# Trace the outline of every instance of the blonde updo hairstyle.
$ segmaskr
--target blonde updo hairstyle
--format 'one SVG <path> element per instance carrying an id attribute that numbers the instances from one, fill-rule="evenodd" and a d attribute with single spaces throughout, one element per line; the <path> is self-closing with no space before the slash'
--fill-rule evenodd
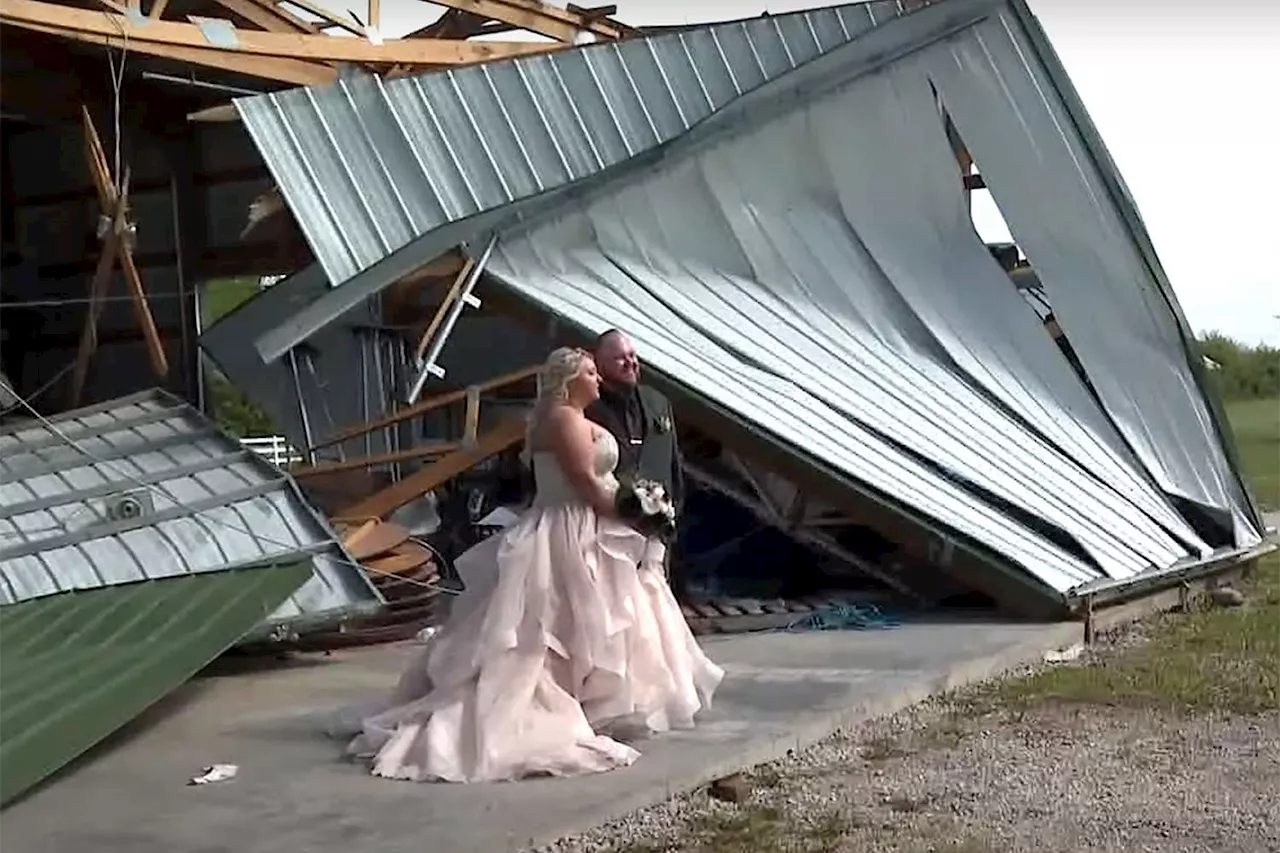
<path id="1" fill-rule="evenodd" d="M 569 384 L 581 374 L 585 364 L 593 358 L 589 351 L 574 347 L 561 347 L 552 351 L 539 370 L 537 377 L 537 395 L 526 429 L 524 446 L 520 458 L 527 464 L 531 463 L 533 450 L 532 440 L 537 428 L 549 410 L 556 405 L 566 403 L 569 398 Z"/>

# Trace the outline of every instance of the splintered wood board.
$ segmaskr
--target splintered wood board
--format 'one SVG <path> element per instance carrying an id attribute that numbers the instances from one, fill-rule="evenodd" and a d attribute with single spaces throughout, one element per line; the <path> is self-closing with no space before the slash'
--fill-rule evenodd
<path id="1" fill-rule="evenodd" d="M 434 558 L 429 550 L 411 541 L 407 541 L 395 547 L 391 553 L 362 561 L 367 569 L 376 574 L 405 574 L 421 567 Z"/>
<path id="2" fill-rule="evenodd" d="M 358 528 L 355 532 L 344 540 L 344 545 L 355 561 L 362 562 L 390 551 L 405 543 L 410 535 L 408 530 L 394 523 L 371 520 Z"/>

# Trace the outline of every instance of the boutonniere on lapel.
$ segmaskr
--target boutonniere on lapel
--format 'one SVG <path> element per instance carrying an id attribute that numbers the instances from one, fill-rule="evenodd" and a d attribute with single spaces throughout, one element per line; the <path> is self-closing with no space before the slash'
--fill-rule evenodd
<path id="1" fill-rule="evenodd" d="M 673 423 L 671 417 L 666 415 L 656 418 L 656 426 L 659 433 L 664 434 L 671 432 L 673 428 Z"/>

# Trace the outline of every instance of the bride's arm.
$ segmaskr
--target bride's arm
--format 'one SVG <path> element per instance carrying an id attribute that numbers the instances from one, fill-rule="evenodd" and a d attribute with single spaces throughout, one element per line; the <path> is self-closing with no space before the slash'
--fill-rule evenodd
<path id="1" fill-rule="evenodd" d="M 591 423 L 580 414 L 566 408 L 557 410 L 550 414 L 546 425 L 548 430 L 547 439 L 563 472 L 582 498 L 598 512 L 604 515 L 614 514 L 614 492 L 609 483 L 596 476 L 594 468 L 596 451 Z"/>

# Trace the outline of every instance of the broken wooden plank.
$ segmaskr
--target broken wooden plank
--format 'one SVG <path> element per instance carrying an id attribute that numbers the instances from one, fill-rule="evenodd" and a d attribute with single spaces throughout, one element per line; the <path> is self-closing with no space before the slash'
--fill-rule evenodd
<path id="1" fill-rule="evenodd" d="M 98 262 L 90 287 L 90 301 L 87 309 L 68 393 L 67 405 L 71 408 L 78 407 L 87 377 L 89 362 L 97 346 L 97 325 L 105 305 L 104 299 L 109 289 L 111 273 L 115 265 L 119 246 L 118 226 L 123 222 L 123 204 L 117 203 L 115 216 L 107 234 L 103 238 Z"/>
<path id="2" fill-rule="evenodd" d="M 163 343 L 150 310 L 149 302 L 133 257 L 133 247 L 124 234 L 126 229 L 128 173 L 123 176 L 119 187 L 113 180 L 101 140 L 87 107 L 82 106 L 82 118 L 86 139 L 86 156 L 89 168 L 104 214 L 112 218 L 109 229 L 113 238 L 110 250 L 105 241 L 97 275 L 104 274 L 101 295 L 106 296 L 112 266 L 103 266 L 118 257 L 130 294 L 134 315 L 142 332 L 153 370 L 160 378 L 168 374 L 168 362 Z M 90 314 L 93 322 L 90 344 L 96 345 L 96 318 L 91 304 Z M 79 365 L 76 372 L 84 374 Z"/>
<path id="3" fill-rule="evenodd" d="M 396 549 L 398 553 L 393 553 L 363 561 L 364 566 L 372 573 L 383 575 L 398 575 L 416 571 L 434 558 L 426 548 L 411 542 L 405 542 Z"/>
<path id="4" fill-rule="evenodd" d="M 480 17 L 509 24 L 518 29 L 543 35 L 565 44 L 572 44 L 579 33 L 584 31 L 591 32 L 607 40 L 615 40 L 626 34 L 627 28 L 599 16 L 590 16 L 535 0 L 432 0 L 438 5 L 473 14 Z"/>
<path id="5" fill-rule="evenodd" d="M 321 34 L 319 28 L 289 11 L 285 8 L 267 0 L 215 0 L 219 5 L 268 31 L 281 32 L 297 32 L 313 34 Z"/>
<path id="6" fill-rule="evenodd" d="M 551 42 L 474 42 L 428 39 L 393 39 L 376 46 L 363 38 L 342 38 L 320 35 L 235 29 L 236 47 L 232 50 L 212 48 L 230 59 L 242 55 L 329 63 L 340 62 L 427 65 L 462 65 L 545 52 L 558 48 Z M 131 51 L 154 54 L 154 48 L 210 49 L 210 42 L 197 24 L 151 19 L 137 25 L 126 15 L 61 5 L 43 0 L 0 0 L 0 22 L 24 29 L 53 30 L 66 38 L 117 45 L 127 42 Z M 353 22 L 345 21 L 357 30 L 363 36 L 363 31 Z M 302 6 L 306 0 L 290 0 Z M 326 13 L 331 20 L 340 17 Z"/>
<path id="7" fill-rule="evenodd" d="M 525 424 L 522 419 L 510 419 L 486 433 L 473 446 L 456 451 L 426 466 L 422 469 L 340 512 L 341 516 L 359 516 L 364 515 L 382 517 L 412 501 L 488 458 L 520 442 L 524 438 Z"/>
<path id="8" fill-rule="evenodd" d="M 362 527 L 343 544 L 354 561 L 361 562 L 386 553 L 406 542 L 411 534 L 406 528 L 392 522 L 374 521 Z"/>
<path id="9" fill-rule="evenodd" d="M 449 308 L 459 297 L 466 282 L 477 262 L 474 258 L 468 257 L 458 273 L 445 297 L 441 302 L 415 348 L 415 360 L 421 361 L 437 331 L 443 323 L 445 317 L 449 312 Z"/>
<path id="10" fill-rule="evenodd" d="M 172 44 L 161 41 L 143 41 L 136 43 L 130 41 L 130 50 L 136 53 L 297 85 L 312 85 L 331 82 L 337 78 L 337 70 L 331 65 L 288 58 L 244 55 L 237 51 L 209 46 L 195 47 Z M 32 2 L 32 0 L 0 0 L 0 24 L 86 43 L 119 48 L 124 40 L 118 33 L 105 31 L 87 32 L 64 26 L 52 26 L 33 21 L 12 19 L 3 14 L 11 2 Z M 148 26 L 195 26 L 155 21 Z M 327 36 L 306 36 L 312 38 L 331 39 Z"/>
<path id="11" fill-rule="evenodd" d="M 471 388 L 467 388 L 443 394 L 423 400 L 382 418 L 344 430 L 329 437 L 309 448 L 308 452 L 313 452 L 422 415 L 439 408 L 466 400 Z M 527 367 L 472 386 L 480 393 L 490 391 L 531 378 L 538 373 L 539 367 Z"/>
<path id="12" fill-rule="evenodd" d="M 340 472 L 355 470 L 378 465 L 384 465 L 417 460 L 433 456 L 438 456 L 457 450 L 461 445 L 456 442 L 427 442 L 409 449 L 367 456 L 362 456 L 340 461 L 330 461 L 301 465 L 290 469 L 290 474 L 299 479 Z"/>
<path id="13" fill-rule="evenodd" d="M 480 397 L 478 389 L 473 386 L 466 389 L 467 393 L 462 444 L 466 446 L 472 446 L 476 443 L 478 435 L 480 408 Z"/>

